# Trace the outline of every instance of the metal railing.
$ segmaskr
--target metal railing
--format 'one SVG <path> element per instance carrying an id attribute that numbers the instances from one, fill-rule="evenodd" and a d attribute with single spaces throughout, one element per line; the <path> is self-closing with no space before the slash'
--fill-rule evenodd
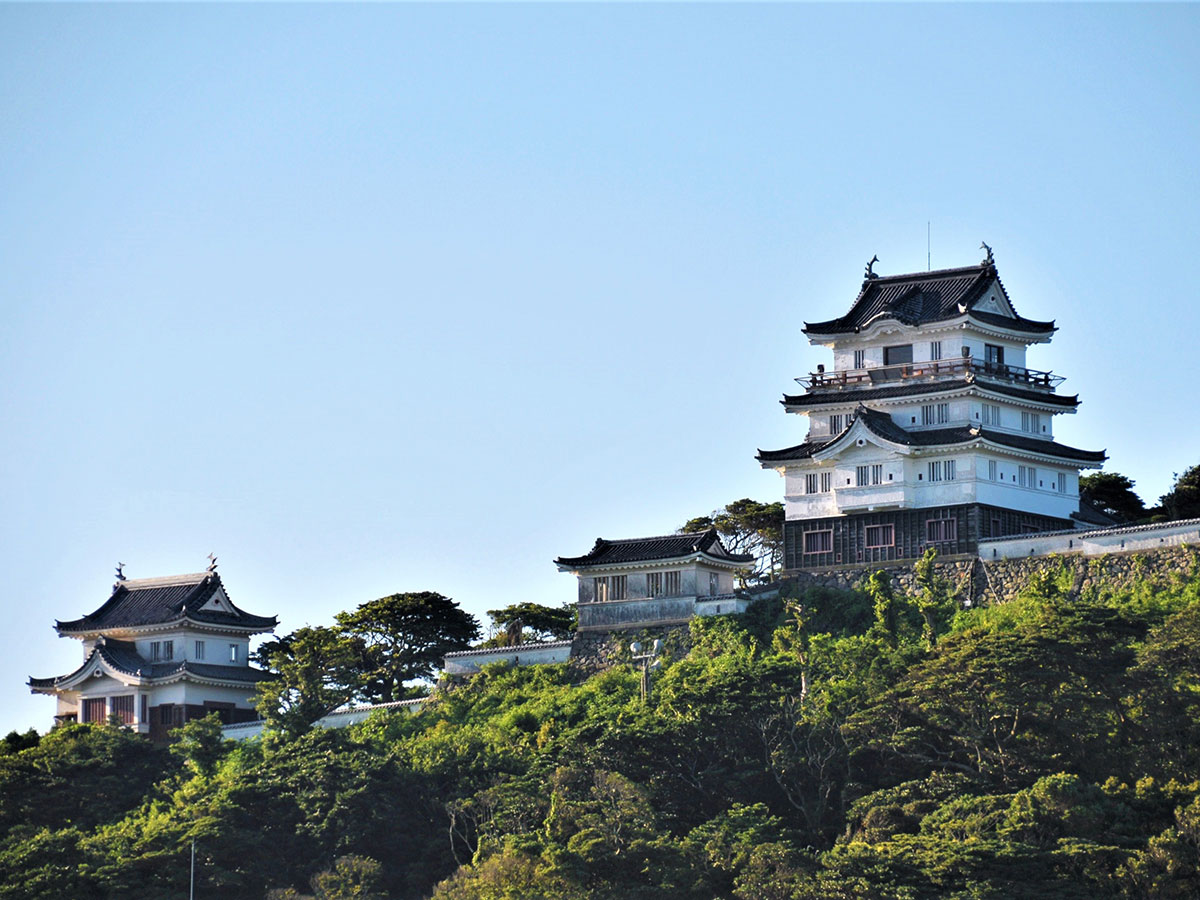
<path id="1" fill-rule="evenodd" d="M 1052 390 L 1066 379 L 1047 371 L 1037 370 L 970 357 L 958 357 L 949 359 L 935 360 L 827 372 L 820 368 L 806 378 L 796 378 L 797 382 L 810 390 L 827 388 L 856 387 L 918 379 L 933 380 L 950 377 L 959 377 L 968 374 L 1037 389 Z"/>

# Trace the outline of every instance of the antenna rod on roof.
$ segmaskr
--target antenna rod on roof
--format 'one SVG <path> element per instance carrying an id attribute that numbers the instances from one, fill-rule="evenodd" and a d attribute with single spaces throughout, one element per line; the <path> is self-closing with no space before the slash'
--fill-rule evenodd
<path id="1" fill-rule="evenodd" d="M 931 256 L 930 227 L 930 223 L 927 219 L 927 271 L 931 271 Z"/>

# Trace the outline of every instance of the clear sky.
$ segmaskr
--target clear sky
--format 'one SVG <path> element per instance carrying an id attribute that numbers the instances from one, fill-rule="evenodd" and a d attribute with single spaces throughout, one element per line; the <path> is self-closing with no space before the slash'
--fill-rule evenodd
<path id="1" fill-rule="evenodd" d="M 477 614 L 521 599 L 556 604 L 573 599 L 574 585 L 550 560 L 587 551 L 595 538 L 660 534 L 740 496 L 779 500 L 783 484 L 753 454 L 801 441 L 805 419 L 785 415 L 777 400 L 829 354 L 804 342 L 801 325 L 845 312 L 874 253 L 882 274 L 925 269 L 928 221 L 934 268 L 976 264 L 986 239 L 1019 312 L 1061 326 L 1052 345 L 1033 348 L 1029 365 L 1064 374 L 1084 405 L 1057 425 L 1062 442 L 1104 449 L 1151 503 L 1200 455 L 1196 408 L 1200 199 L 1200 7 L 1171 5 L 159 6 L 0 5 L 0 495 L 9 637 L 0 660 L 0 729 L 50 726 L 54 701 L 29 695 L 24 679 L 68 672 L 81 662 L 78 642 L 56 639 L 52 623 L 91 611 L 107 597 L 118 560 L 131 578 L 201 570 L 213 550 L 234 601 L 254 613 L 281 615 L 283 633 L 392 591 L 438 589 Z"/>

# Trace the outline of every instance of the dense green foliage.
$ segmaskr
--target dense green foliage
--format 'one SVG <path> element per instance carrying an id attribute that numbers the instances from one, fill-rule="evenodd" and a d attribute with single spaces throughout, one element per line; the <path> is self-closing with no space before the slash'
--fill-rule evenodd
<path id="1" fill-rule="evenodd" d="M 900 595 L 882 578 L 869 578 L 861 592 L 815 591 L 754 607 L 746 615 L 693 620 L 690 651 L 666 662 L 644 704 L 634 670 L 623 664 L 575 684 L 567 666 L 496 667 L 436 693 L 420 714 L 378 714 L 353 730 L 316 730 L 263 742 L 221 743 L 213 721 L 191 722 L 168 754 L 115 727 L 73 726 L 0 754 L 0 898 L 184 897 L 193 838 L 201 897 L 375 897 L 449 900 L 650 898 L 773 900 L 820 899 L 1198 897 L 1200 883 L 1200 571 L 1171 583 L 1069 596 L 1073 580 L 1051 573 L 1034 578 L 1019 601 L 964 610 L 928 565 L 915 596 Z"/>

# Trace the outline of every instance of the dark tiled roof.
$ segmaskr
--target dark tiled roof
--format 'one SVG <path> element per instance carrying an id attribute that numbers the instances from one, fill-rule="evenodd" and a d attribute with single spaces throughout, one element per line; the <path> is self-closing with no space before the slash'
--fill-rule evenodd
<path id="1" fill-rule="evenodd" d="M 1007 447 L 1076 461 L 1101 462 L 1107 458 L 1105 451 L 1088 451 L 1061 444 L 1054 441 L 979 428 L 974 426 L 958 426 L 941 429 L 907 431 L 897 426 L 888 414 L 860 406 L 855 415 L 855 419 L 862 422 L 869 430 L 885 440 L 907 446 L 950 446 L 982 439 Z M 815 452 L 840 440 L 849 429 L 849 424 L 838 436 L 826 441 L 813 441 L 778 451 L 759 451 L 757 458 L 763 462 L 810 458 Z"/>
<path id="2" fill-rule="evenodd" d="M 151 668 L 151 677 L 156 679 L 170 676 L 183 672 L 203 678 L 253 683 L 274 677 L 271 673 L 247 666 L 227 666 L 185 661 L 180 661 L 173 663 L 156 663 Z"/>
<path id="3" fill-rule="evenodd" d="M 1044 321 L 1032 320 L 1019 317 L 1015 319 L 1000 314 L 979 310 L 970 310 L 970 317 L 986 324 L 1011 330 L 1033 333 L 1049 333 L 1055 331 L 1055 325 L 1053 321 Z"/>
<path id="4" fill-rule="evenodd" d="M 999 281 L 994 265 L 982 264 L 970 267 L 879 277 L 865 280 L 849 312 L 838 318 L 822 322 L 805 324 L 804 333 L 809 334 L 833 334 L 857 331 L 876 318 L 889 318 L 910 325 L 925 324 L 955 318 L 969 312 L 983 323 L 1023 332 L 1044 333 L 1055 330 L 1053 323 L 1004 316 L 971 309 L 993 283 Z"/>
<path id="5" fill-rule="evenodd" d="M 169 623 L 176 621 L 185 615 L 191 620 L 203 623 L 261 630 L 272 630 L 277 624 L 276 616 L 264 617 L 244 612 L 229 602 L 233 613 L 200 609 L 222 586 L 219 575 L 213 571 L 195 574 L 123 581 L 117 583 L 113 594 L 99 609 L 79 619 L 56 623 L 59 633 L 77 633 Z"/>
<path id="6" fill-rule="evenodd" d="M 724 546 L 714 528 L 704 532 L 686 533 L 654 537 L 616 540 L 598 538 L 590 553 L 577 557 L 560 557 L 553 561 L 558 565 L 566 567 L 579 567 L 653 561 L 688 556 L 700 552 L 714 558 L 733 563 L 748 563 L 753 561 L 753 556 L 730 553 Z"/>
<path id="7" fill-rule="evenodd" d="M 1076 407 L 1080 404 L 1077 395 L 1062 395 L 1024 389 L 972 379 L 963 378 L 949 381 L 859 389 L 847 388 L 828 390 L 817 389 L 801 395 L 785 395 L 781 403 L 790 408 L 801 408 L 833 404 L 858 403 L 862 401 L 923 395 L 961 389 L 973 386 L 982 391 L 1066 407 Z"/>
<path id="8" fill-rule="evenodd" d="M 29 678 L 28 685 L 34 689 L 51 689 L 62 683 L 71 680 L 91 665 L 97 655 L 111 668 L 130 676 L 159 679 L 184 672 L 204 678 L 251 683 L 272 677 L 270 673 L 245 666 L 214 665 L 183 660 L 153 663 L 146 660 L 138 653 L 133 642 L 115 640 L 101 636 L 97 641 L 93 651 L 79 668 L 65 675 L 47 678 Z"/>

